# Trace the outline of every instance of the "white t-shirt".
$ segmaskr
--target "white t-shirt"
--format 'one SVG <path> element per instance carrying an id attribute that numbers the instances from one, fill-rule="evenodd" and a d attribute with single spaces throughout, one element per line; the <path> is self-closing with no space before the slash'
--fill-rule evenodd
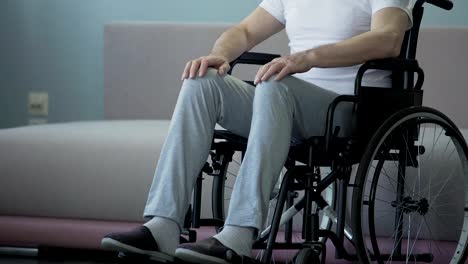
<path id="1" fill-rule="evenodd" d="M 386 7 L 396 7 L 406 11 L 412 21 L 409 5 L 410 0 L 263 0 L 259 5 L 284 25 L 289 39 L 290 52 L 295 53 L 332 43 L 336 43 L 370 30 L 372 14 Z M 307 72 L 293 75 L 299 78 L 340 94 L 354 94 L 354 81 L 360 65 L 350 67 L 330 68 L 314 68 Z M 383 71 L 368 71 L 364 80 L 365 85 L 380 86 L 386 86 L 390 84 L 389 72 Z"/>

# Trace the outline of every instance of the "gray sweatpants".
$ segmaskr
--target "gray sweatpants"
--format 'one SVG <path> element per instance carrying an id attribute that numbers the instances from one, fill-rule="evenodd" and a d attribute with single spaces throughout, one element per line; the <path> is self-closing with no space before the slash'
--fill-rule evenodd
<path id="1" fill-rule="evenodd" d="M 231 197 L 228 214 L 225 224 L 261 229 L 267 214 L 270 194 L 286 159 L 291 140 L 302 140 L 312 136 L 323 135 L 328 107 L 337 94 L 294 77 L 287 77 L 280 81 L 266 81 L 254 87 L 232 76 L 219 76 L 215 70 L 209 69 L 205 77 L 185 80 L 178 98 L 167 138 L 163 147 L 148 198 L 144 213 L 145 217 L 158 216 L 173 219 L 181 226 L 190 201 L 195 181 L 208 156 L 216 123 L 234 133 L 248 138 L 248 144 L 244 159 L 239 170 Z M 351 116 L 351 105 L 344 105 L 338 108 L 336 120 L 344 126 L 343 133 L 349 133 Z"/>

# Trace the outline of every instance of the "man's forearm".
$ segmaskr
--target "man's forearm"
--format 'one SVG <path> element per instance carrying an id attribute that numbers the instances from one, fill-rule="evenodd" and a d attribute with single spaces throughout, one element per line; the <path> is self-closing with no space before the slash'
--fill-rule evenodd
<path id="1" fill-rule="evenodd" d="M 331 44 L 305 51 L 308 60 L 312 67 L 325 68 L 350 66 L 360 64 L 370 60 L 392 57 L 395 57 L 399 55 L 402 39 L 399 35 L 386 32 L 367 32 L 335 44 Z"/>
<path id="2" fill-rule="evenodd" d="M 233 26 L 224 32 L 216 41 L 210 54 L 225 57 L 228 61 L 232 61 L 242 54 L 244 52 L 250 49 L 248 40 L 247 35 L 245 31 L 242 27 L 238 26 Z"/>

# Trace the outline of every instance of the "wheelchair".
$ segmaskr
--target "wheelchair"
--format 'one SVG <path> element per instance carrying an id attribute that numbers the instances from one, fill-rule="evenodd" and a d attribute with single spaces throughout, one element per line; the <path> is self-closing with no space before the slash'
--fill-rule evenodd
<path id="1" fill-rule="evenodd" d="M 418 37 L 425 2 L 447 10 L 452 9 L 453 3 L 448 0 L 417 0 L 413 9 L 413 27 L 405 34 L 401 54 L 398 58 L 369 61 L 360 67 L 355 82 L 355 95 L 339 95 L 329 106 L 325 134 L 291 146 L 279 187 L 272 195 L 274 209 L 269 226 L 262 231 L 253 248 L 264 250 L 260 261 L 241 259 L 232 261 L 236 263 L 271 263 L 273 249 L 299 249 L 293 260 L 295 264 L 324 263 L 326 256 L 326 241 L 330 240 L 336 249 L 335 258 L 364 263 L 413 262 L 438 263 L 465 263 L 467 258 L 468 222 L 468 147 L 461 132 L 449 118 L 437 110 L 422 106 L 424 74 L 415 58 Z M 241 162 L 246 149 L 247 139 L 224 130 L 216 130 L 210 153 L 211 161 L 206 163 L 196 182 L 192 206 L 187 214 L 185 226 L 191 242 L 196 240 L 196 231 L 190 229 L 205 226 L 222 227 L 225 214 L 226 199 L 235 174 L 228 170 Z M 357 125 L 355 137 L 339 137 L 340 127 L 334 124 L 334 111 L 340 103 L 353 103 Z M 384 70 L 392 72 L 392 89 L 363 86 L 362 81 L 367 70 Z M 200 219 L 200 213 L 203 175 L 212 175 L 212 219 Z M 247 52 L 231 63 L 231 72 L 236 64 L 265 64 L 280 55 Z M 302 211 L 302 233 L 300 241 L 293 241 L 293 216 Z M 278 230 L 284 225 L 284 242 L 277 242 Z M 351 253 L 346 245 L 351 245 L 355 252 Z M 358 171 L 352 176 L 353 165 Z M 346 212 L 349 204 L 352 212 Z"/>
<path id="2" fill-rule="evenodd" d="M 450 11 L 454 4 L 448 0 L 417 0 L 413 9 L 413 27 L 405 34 L 400 57 L 370 61 L 360 66 L 355 82 L 355 95 L 339 95 L 328 107 L 325 135 L 312 137 L 298 144 L 291 144 L 287 160 L 277 188 L 271 196 L 272 215 L 268 227 L 261 231 L 254 247 L 263 253 L 260 260 L 245 259 L 233 259 L 232 263 L 271 263 L 274 249 L 299 249 L 293 260 L 294 264 L 325 263 L 327 240 L 335 247 L 335 258 L 364 263 L 418 262 L 462 264 L 466 262 L 468 254 L 468 147 L 462 134 L 449 118 L 437 110 L 422 106 L 424 74 L 415 58 L 419 30 L 426 2 Z M 183 233 L 193 242 L 198 238 L 195 230 L 201 226 L 214 226 L 218 231 L 224 224 L 227 201 L 236 174 L 229 170 L 239 165 L 246 151 L 247 139 L 225 130 L 215 130 L 209 161 L 205 164 L 196 181 L 192 204 L 186 216 Z M 355 136 L 339 137 L 340 127 L 334 123 L 334 111 L 340 103 L 354 103 L 356 122 Z M 392 72 L 392 88 L 362 86 L 364 74 L 369 70 L 384 70 Z M 201 219 L 201 203 L 202 185 L 205 175 L 212 176 L 212 219 Z M 231 63 L 231 72 L 236 64 L 266 64 L 280 55 L 247 52 Z M 302 211 L 302 230 L 300 238 L 294 237 L 293 222 Z M 277 237 L 281 226 L 284 226 L 284 241 L 278 242 Z M 353 168 L 357 169 L 353 176 Z"/>

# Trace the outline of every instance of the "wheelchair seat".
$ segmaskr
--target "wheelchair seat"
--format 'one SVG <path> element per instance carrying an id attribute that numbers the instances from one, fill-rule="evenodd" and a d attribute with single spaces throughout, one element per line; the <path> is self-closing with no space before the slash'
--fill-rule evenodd
<path id="1" fill-rule="evenodd" d="M 333 161 L 339 157 L 330 156 L 330 153 L 345 153 L 348 158 L 348 162 L 355 164 L 359 162 L 360 154 L 355 151 L 360 148 L 355 147 L 356 140 L 350 137 L 342 138 L 335 138 L 331 147 L 332 151 L 325 151 L 325 144 L 326 138 L 323 136 L 313 136 L 301 142 L 297 142 L 291 141 L 291 143 L 288 155 L 288 159 L 300 162 L 306 165 L 309 161 L 310 149 L 312 145 L 314 153 L 314 166 L 324 167 L 332 165 Z M 237 151 L 245 151 L 248 139 L 226 130 L 215 130 L 214 139 L 218 139 L 225 140 L 231 147 Z M 213 146 L 211 147 L 214 149 L 217 147 Z"/>
<path id="2" fill-rule="evenodd" d="M 227 141 L 237 146 L 239 146 L 240 150 L 244 147 L 244 150 L 247 145 L 247 138 L 237 135 L 227 130 L 215 130 L 214 135 L 214 139 L 222 139 Z"/>

